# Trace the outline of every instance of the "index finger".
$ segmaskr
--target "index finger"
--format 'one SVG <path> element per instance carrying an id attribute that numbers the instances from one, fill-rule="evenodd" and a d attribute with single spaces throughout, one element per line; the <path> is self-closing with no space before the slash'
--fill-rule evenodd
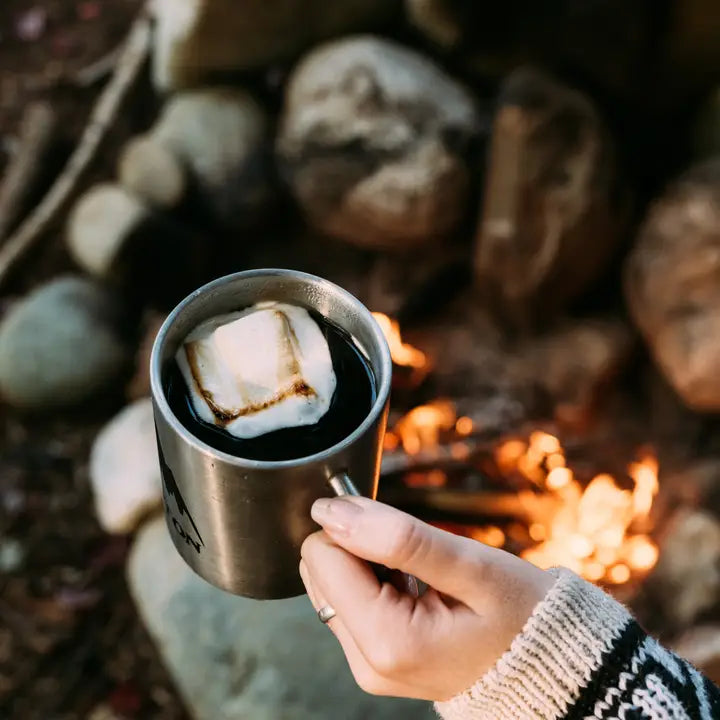
<path id="1" fill-rule="evenodd" d="M 382 503 L 361 497 L 343 497 L 331 499 L 324 498 L 316 501 L 312 508 L 313 519 L 320 523 L 336 544 L 358 557 L 412 574 L 437 590 L 469 604 L 483 601 L 493 567 L 500 562 L 504 553 L 467 538 L 460 537 L 431 526 L 407 514 Z"/>

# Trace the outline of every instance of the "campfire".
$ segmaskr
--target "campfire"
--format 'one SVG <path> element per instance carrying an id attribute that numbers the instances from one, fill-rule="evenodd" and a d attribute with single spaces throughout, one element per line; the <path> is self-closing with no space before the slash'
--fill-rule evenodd
<path id="1" fill-rule="evenodd" d="M 495 443 L 478 445 L 476 429 L 470 416 L 458 416 L 453 401 L 440 398 L 413 408 L 396 420 L 386 434 L 385 449 L 390 456 L 401 454 L 417 459 L 422 469 L 408 469 L 402 476 L 403 485 L 410 489 L 445 488 L 449 483 L 448 473 L 440 467 L 449 459 L 465 464 L 468 469 L 491 463 L 507 487 L 506 493 L 486 493 L 486 507 L 482 508 L 482 497 L 478 498 L 480 513 L 513 515 L 504 527 L 499 524 L 453 526 L 449 527 L 493 547 L 507 547 L 540 567 L 565 566 L 594 582 L 618 585 L 643 576 L 656 565 L 659 553 L 658 547 L 651 537 L 653 501 L 658 491 L 658 461 L 650 449 L 639 450 L 637 458 L 628 464 L 626 478 L 617 478 L 607 473 L 598 473 L 584 480 L 573 470 L 558 436 L 542 430 L 529 431 L 525 437 L 501 437 Z M 379 313 L 374 313 L 389 343 L 394 364 L 422 370 L 430 365 L 425 353 L 402 340 L 398 323 Z M 462 503 L 462 491 L 455 498 Z"/>

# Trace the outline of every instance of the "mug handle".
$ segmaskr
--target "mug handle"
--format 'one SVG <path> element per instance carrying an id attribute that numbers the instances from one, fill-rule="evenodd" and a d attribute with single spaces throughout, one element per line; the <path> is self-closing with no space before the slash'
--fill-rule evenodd
<path id="1" fill-rule="evenodd" d="M 389 582 L 400 591 L 408 594 L 415 598 L 420 598 L 428 590 L 428 585 L 414 576 L 397 570 L 393 570 L 373 563 L 373 568 L 379 580 Z M 336 496 L 357 496 L 361 495 L 347 473 L 342 472 L 334 474 L 328 481 L 330 487 Z"/>

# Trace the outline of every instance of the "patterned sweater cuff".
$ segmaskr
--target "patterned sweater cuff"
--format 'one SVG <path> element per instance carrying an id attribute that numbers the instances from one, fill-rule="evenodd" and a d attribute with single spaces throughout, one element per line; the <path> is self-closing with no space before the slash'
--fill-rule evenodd
<path id="1" fill-rule="evenodd" d="M 544 599 L 537 606 L 522 631 L 515 639 L 510 648 L 488 672 L 471 688 L 448 701 L 436 703 L 435 708 L 444 720 L 556 720 L 564 717 L 576 701 L 632 619 L 624 607 L 595 586 L 583 580 L 569 570 L 559 569 L 557 580 Z"/>

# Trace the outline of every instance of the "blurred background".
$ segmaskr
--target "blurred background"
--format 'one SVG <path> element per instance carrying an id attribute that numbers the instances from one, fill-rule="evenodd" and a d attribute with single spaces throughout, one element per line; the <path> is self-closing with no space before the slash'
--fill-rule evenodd
<path id="1" fill-rule="evenodd" d="M 345 286 L 375 312 L 391 346 L 395 371 L 379 498 L 438 525 L 521 555 L 541 566 L 567 565 L 629 604 L 646 627 L 720 681 L 720 49 L 720 9 L 714 0 L 511 0 L 334 0 L 3 0 L 0 20 L 0 717 L 52 720 L 378 718 L 433 717 L 426 705 L 366 696 L 356 688 L 337 645 L 318 622 L 306 598 L 260 603 L 224 594 L 193 575 L 173 551 L 165 529 L 149 394 L 148 359 L 154 336 L 168 311 L 191 290 L 213 277 L 252 267 L 288 267 L 314 272 Z"/>

